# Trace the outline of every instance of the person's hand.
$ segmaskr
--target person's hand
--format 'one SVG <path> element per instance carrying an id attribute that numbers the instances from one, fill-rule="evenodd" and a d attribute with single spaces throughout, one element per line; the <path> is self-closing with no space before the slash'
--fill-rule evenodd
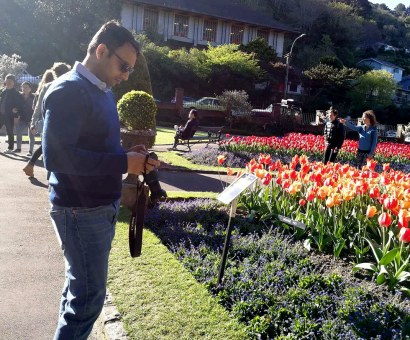
<path id="1" fill-rule="evenodd" d="M 16 114 L 18 111 L 18 109 L 17 108 L 13 108 L 12 111 L 12 113 Z"/>
<path id="2" fill-rule="evenodd" d="M 141 144 L 137 145 L 136 145 L 127 150 L 127 152 L 136 152 L 146 154 L 147 152 L 145 145 Z"/>
<path id="3" fill-rule="evenodd" d="M 132 174 L 136 174 L 138 175 L 144 173 L 149 173 L 160 165 L 160 161 L 155 159 L 149 158 L 147 154 L 134 152 L 128 152 L 127 155 L 128 167 L 127 172 Z"/>
<path id="4" fill-rule="evenodd" d="M 339 121 L 343 124 L 345 124 L 346 120 L 347 119 L 339 118 Z"/>

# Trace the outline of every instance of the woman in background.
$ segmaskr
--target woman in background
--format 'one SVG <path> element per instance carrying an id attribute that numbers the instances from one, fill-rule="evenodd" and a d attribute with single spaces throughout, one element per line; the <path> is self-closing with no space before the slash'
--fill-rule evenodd
<path id="1" fill-rule="evenodd" d="M 28 129 L 33 113 L 33 107 L 34 95 L 32 92 L 32 84 L 29 82 L 23 82 L 21 86 L 22 91 L 21 95 L 22 95 L 23 102 L 22 107 L 22 111 L 18 113 L 18 120 L 15 128 L 16 130 L 16 144 L 17 146 L 14 152 L 19 153 L 21 152 L 22 141 L 22 137 L 24 133 L 28 132 L 29 140 L 34 142 L 34 136 L 32 137 Z"/>
<path id="2" fill-rule="evenodd" d="M 359 138 L 358 149 L 356 155 L 356 167 L 360 169 L 365 165 L 367 161 L 373 158 L 376 148 L 378 140 L 378 132 L 376 126 L 377 123 L 375 115 L 372 110 L 368 110 L 363 113 L 362 117 L 362 121 L 365 125 L 357 126 L 355 125 L 345 119 L 339 119 L 341 123 L 350 129 L 359 132 Z"/>

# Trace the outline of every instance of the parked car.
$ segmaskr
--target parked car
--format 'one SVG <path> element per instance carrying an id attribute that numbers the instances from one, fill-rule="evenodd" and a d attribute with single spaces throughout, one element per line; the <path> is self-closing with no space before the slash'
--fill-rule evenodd
<path id="1" fill-rule="evenodd" d="M 277 104 L 271 104 L 267 107 L 264 109 L 252 109 L 251 112 L 251 116 L 258 117 L 269 117 L 273 115 L 275 108 L 275 107 L 280 109 L 281 104 L 279 103 L 275 103 Z"/>
<path id="2" fill-rule="evenodd" d="M 22 83 L 26 81 L 29 82 L 34 85 L 38 85 L 40 83 L 42 75 L 36 76 L 34 76 L 30 74 L 26 71 L 23 71 L 21 74 L 16 77 L 16 82 L 21 84 Z"/>
<path id="3" fill-rule="evenodd" d="M 224 107 L 222 106 L 220 102 L 217 98 L 209 97 L 204 97 L 196 101 L 183 103 L 183 107 L 186 108 L 192 108 L 205 110 L 209 110 L 224 111 Z"/>
<path id="4" fill-rule="evenodd" d="M 182 102 L 183 100 L 183 104 L 189 102 L 195 102 L 196 100 L 195 98 L 187 96 L 184 96 Z M 171 101 L 171 103 L 175 103 L 176 102 L 176 98 L 174 97 Z"/>

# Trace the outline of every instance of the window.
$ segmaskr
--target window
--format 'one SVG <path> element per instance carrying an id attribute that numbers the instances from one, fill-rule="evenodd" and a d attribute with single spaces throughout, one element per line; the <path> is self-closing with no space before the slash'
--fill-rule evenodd
<path id="1" fill-rule="evenodd" d="M 260 38 L 264 39 L 267 43 L 268 42 L 269 34 L 269 32 L 265 30 L 258 29 L 257 32 L 257 37 Z"/>
<path id="2" fill-rule="evenodd" d="M 211 42 L 216 42 L 217 20 L 204 20 L 203 36 L 203 40 Z"/>
<path id="3" fill-rule="evenodd" d="M 235 44 L 241 44 L 243 41 L 243 37 L 244 27 L 240 25 L 232 25 L 231 29 L 230 38 L 230 43 Z"/>
<path id="4" fill-rule="evenodd" d="M 143 28 L 144 31 L 157 31 L 158 29 L 158 12 L 154 10 L 149 9 L 145 9 L 144 11 Z"/>
<path id="5" fill-rule="evenodd" d="M 189 17 L 184 15 L 177 15 L 179 14 L 175 15 L 174 28 L 174 36 L 182 37 L 186 38 L 188 37 L 189 25 Z"/>

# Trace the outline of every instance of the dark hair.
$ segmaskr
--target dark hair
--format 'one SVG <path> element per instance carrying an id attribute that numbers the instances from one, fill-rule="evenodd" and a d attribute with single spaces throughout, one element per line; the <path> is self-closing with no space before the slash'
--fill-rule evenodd
<path id="1" fill-rule="evenodd" d="M 13 81 L 14 83 L 15 81 L 15 76 L 12 74 L 7 74 L 5 78 L 5 80 L 8 80 L 9 79 Z"/>
<path id="2" fill-rule="evenodd" d="M 31 90 L 33 87 L 32 83 L 28 82 L 29 81 L 24 81 L 21 85 L 21 86 L 26 85 L 28 85 L 30 88 Z"/>
<path id="3" fill-rule="evenodd" d="M 194 116 L 196 120 L 198 117 L 198 111 L 195 109 L 191 109 L 190 114 L 191 112 Z"/>
<path id="4" fill-rule="evenodd" d="M 105 44 L 108 49 L 112 49 L 114 51 L 128 42 L 134 49 L 138 55 L 140 51 L 140 47 L 138 42 L 134 38 L 131 32 L 122 26 L 115 20 L 111 20 L 103 25 L 94 36 L 88 46 L 87 53 L 92 54 L 96 49 L 99 44 Z"/>
<path id="5" fill-rule="evenodd" d="M 64 74 L 71 70 L 71 66 L 65 63 L 61 62 L 55 62 L 52 67 L 51 70 L 55 73 L 56 77 L 59 77 Z"/>
<path id="6" fill-rule="evenodd" d="M 375 126 L 377 123 L 375 114 L 374 114 L 373 110 L 368 110 L 364 112 L 363 111 L 363 115 L 364 115 L 370 120 L 370 124 L 371 126 Z"/>

